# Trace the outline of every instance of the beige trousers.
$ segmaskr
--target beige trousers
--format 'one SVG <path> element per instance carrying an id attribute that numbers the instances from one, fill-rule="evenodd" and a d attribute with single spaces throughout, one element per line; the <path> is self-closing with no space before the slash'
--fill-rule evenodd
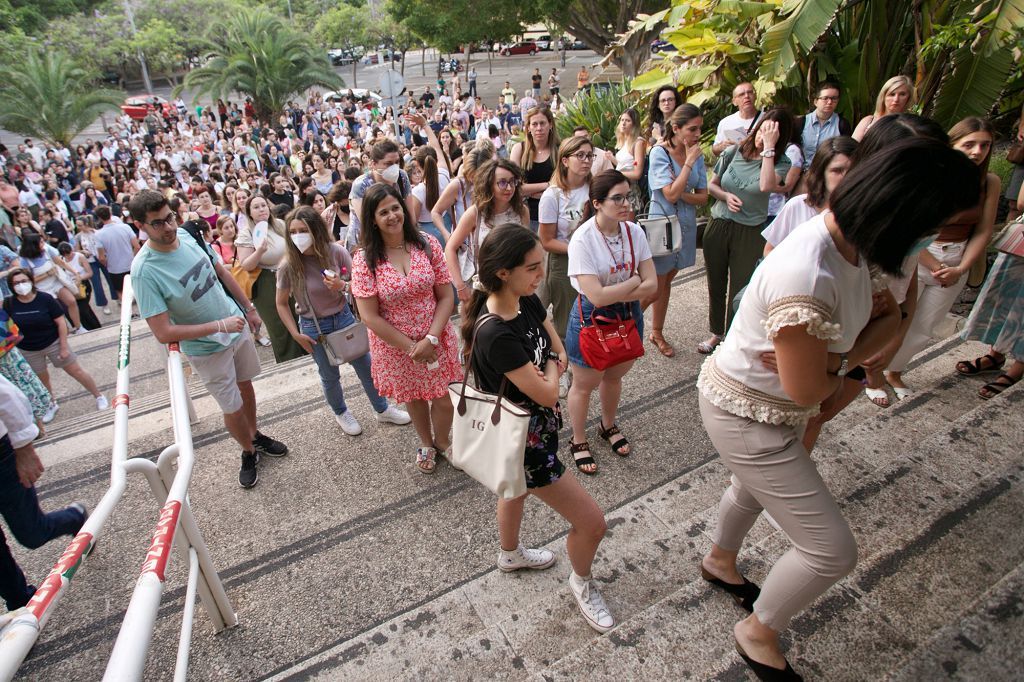
<path id="1" fill-rule="evenodd" d="M 734 415 L 713 405 L 701 394 L 699 401 L 703 423 L 715 447 L 732 474 L 730 486 L 721 499 L 713 540 L 722 550 L 737 551 L 762 510 L 766 510 L 785 532 L 794 546 L 775 563 L 761 588 L 760 598 L 754 603 L 754 612 L 762 623 L 777 631 L 785 629 L 792 618 L 854 568 L 857 557 L 856 542 L 834 499 L 819 474 L 813 461 L 801 443 L 802 428 L 770 425 Z"/>

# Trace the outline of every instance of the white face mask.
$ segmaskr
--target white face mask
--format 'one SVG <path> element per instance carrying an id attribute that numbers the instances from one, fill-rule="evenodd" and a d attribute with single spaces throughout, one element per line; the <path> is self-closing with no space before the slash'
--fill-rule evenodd
<path id="1" fill-rule="evenodd" d="M 397 182 L 400 176 L 400 167 L 396 164 L 392 164 L 383 171 L 380 174 L 383 180 L 389 184 L 393 184 Z"/>
<path id="2" fill-rule="evenodd" d="M 31 293 L 32 289 L 31 283 L 25 282 L 21 282 L 13 286 L 15 292 L 19 295 L 25 296 Z"/>
<path id="3" fill-rule="evenodd" d="M 313 243 L 313 238 L 311 234 L 307 233 L 295 233 L 290 235 L 291 240 L 298 250 L 303 253 L 311 247 Z"/>

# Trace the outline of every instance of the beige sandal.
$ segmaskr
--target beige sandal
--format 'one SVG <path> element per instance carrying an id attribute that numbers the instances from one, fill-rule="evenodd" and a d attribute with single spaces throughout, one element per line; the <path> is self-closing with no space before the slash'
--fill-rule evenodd
<path id="1" fill-rule="evenodd" d="M 417 449 L 416 464 L 421 473 L 428 474 L 434 473 L 436 466 L 436 459 L 437 451 L 431 447 L 426 448 L 422 447 Z"/>

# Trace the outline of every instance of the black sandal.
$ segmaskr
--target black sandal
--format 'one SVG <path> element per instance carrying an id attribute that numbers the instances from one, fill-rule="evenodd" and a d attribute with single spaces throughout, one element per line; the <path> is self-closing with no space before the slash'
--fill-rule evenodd
<path id="1" fill-rule="evenodd" d="M 615 435 L 622 435 L 617 426 L 613 424 L 613 426 L 606 429 L 603 426 L 603 422 L 599 422 L 600 427 L 599 436 L 604 440 L 608 442 L 614 453 L 622 457 L 626 457 L 632 454 L 628 451 L 622 451 L 629 446 L 629 441 L 623 436 L 613 444 L 610 438 Z"/>
<path id="2" fill-rule="evenodd" d="M 962 375 L 970 376 L 988 372 L 995 372 L 1001 370 L 1007 360 L 1005 354 L 999 361 L 993 353 L 989 353 L 985 355 L 977 358 L 973 361 L 964 360 L 957 362 L 955 367 L 957 372 Z M 990 364 L 986 367 L 982 367 L 982 362 L 987 359 Z"/>
<path id="3" fill-rule="evenodd" d="M 979 396 L 983 399 L 987 400 L 997 396 L 1020 381 L 1020 379 L 1016 379 L 1005 373 L 1001 373 L 995 380 L 984 385 L 979 391 Z"/>
<path id="4" fill-rule="evenodd" d="M 718 578 L 706 570 L 702 564 L 701 569 L 701 575 L 704 580 L 730 594 L 738 605 L 748 612 L 752 613 L 754 603 L 758 598 L 760 594 L 760 587 L 743 576 L 744 584 L 732 584 Z"/>
<path id="5" fill-rule="evenodd" d="M 787 660 L 785 669 L 780 669 L 755 661 L 748 656 L 737 642 L 736 647 L 737 652 L 755 675 L 764 682 L 803 682 L 803 678 L 795 671 Z"/>
<path id="6" fill-rule="evenodd" d="M 570 452 L 578 469 L 583 473 L 587 475 L 593 475 L 597 473 L 596 460 L 590 454 L 590 447 L 589 442 L 585 441 L 582 443 L 570 443 Z M 588 456 L 576 458 L 576 454 L 582 452 L 587 452 Z M 595 465 L 595 468 L 589 471 L 582 468 L 582 466 Z"/>

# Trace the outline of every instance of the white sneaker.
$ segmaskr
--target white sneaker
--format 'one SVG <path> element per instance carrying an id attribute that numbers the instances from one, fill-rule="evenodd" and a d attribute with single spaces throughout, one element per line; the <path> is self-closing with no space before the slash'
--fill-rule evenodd
<path id="1" fill-rule="evenodd" d="M 398 425 L 406 425 L 411 423 L 411 417 L 407 412 L 393 405 L 389 405 L 384 411 L 376 414 L 377 421 L 383 423 L 390 423 Z"/>
<path id="2" fill-rule="evenodd" d="M 580 610 L 590 627 L 602 634 L 607 632 L 614 627 L 615 623 L 609 610 L 593 579 L 583 579 L 572 573 L 569 579 L 569 585 L 572 592 L 575 597 Z"/>
<path id="3" fill-rule="evenodd" d="M 555 563 L 555 556 L 551 551 L 542 549 L 529 549 L 520 544 L 516 550 L 510 553 L 500 549 L 497 561 L 497 567 L 504 572 L 509 572 L 524 568 L 539 570 L 548 568 Z"/>
<path id="4" fill-rule="evenodd" d="M 559 399 L 566 399 L 571 383 L 572 376 L 570 372 L 566 371 L 559 379 Z"/>
<path id="5" fill-rule="evenodd" d="M 106 315 L 111 315 L 111 310 L 109 306 L 105 306 L 107 307 L 102 308 L 102 312 Z"/>
<path id="6" fill-rule="evenodd" d="M 258 339 L 258 343 L 263 347 L 267 347 L 271 346 L 271 341 L 269 337 L 263 336 Z"/>
<path id="7" fill-rule="evenodd" d="M 347 410 L 339 415 L 335 415 L 335 419 L 341 427 L 344 433 L 350 436 L 359 436 L 362 432 L 362 428 L 350 410 Z"/>
<path id="8" fill-rule="evenodd" d="M 72 333 L 75 335 L 79 335 L 86 334 L 90 331 L 81 326 L 80 326 Z"/>
<path id="9" fill-rule="evenodd" d="M 98 411 L 102 411 L 107 410 L 110 406 L 108 401 L 106 397 L 102 395 L 96 397 L 96 405 Z"/>
<path id="10" fill-rule="evenodd" d="M 47 424 L 53 421 L 59 409 L 59 406 L 56 401 L 51 401 L 46 410 L 42 418 L 42 423 Z"/>

